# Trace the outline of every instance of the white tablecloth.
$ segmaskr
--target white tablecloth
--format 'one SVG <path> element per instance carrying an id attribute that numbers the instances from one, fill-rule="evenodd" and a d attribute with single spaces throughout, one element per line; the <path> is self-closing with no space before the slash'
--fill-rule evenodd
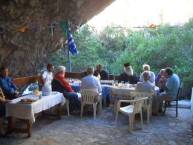
<path id="1" fill-rule="evenodd" d="M 125 87 L 111 86 L 110 89 L 110 95 L 112 100 L 128 99 L 132 99 L 130 98 L 131 94 L 130 96 L 131 91 L 135 91 L 135 87 Z M 157 91 L 160 89 L 157 87 L 155 87 L 155 91 Z"/>
<path id="2" fill-rule="evenodd" d="M 27 95 L 22 97 L 20 97 L 11 101 L 10 103 L 6 104 L 6 114 L 7 118 L 9 116 L 21 119 L 30 119 L 33 124 L 35 122 L 35 118 L 34 114 L 41 112 L 50 108 L 60 103 L 62 104 L 60 105 L 64 105 L 65 101 L 65 99 L 62 93 L 57 92 L 53 92 L 48 96 L 43 96 L 41 97 L 43 98 L 39 99 L 38 95 L 32 94 Z M 32 103 L 20 103 L 20 100 L 26 98 L 36 99 L 38 101 L 36 101 Z"/>
<path id="3" fill-rule="evenodd" d="M 130 95 L 131 97 L 130 93 L 131 91 L 135 91 L 135 87 L 121 87 L 111 86 L 110 89 L 110 95 L 114 101 L 115 98 L 115 100 L 118 99 L 118 100 L 123 99 L 130 99 Z"/>

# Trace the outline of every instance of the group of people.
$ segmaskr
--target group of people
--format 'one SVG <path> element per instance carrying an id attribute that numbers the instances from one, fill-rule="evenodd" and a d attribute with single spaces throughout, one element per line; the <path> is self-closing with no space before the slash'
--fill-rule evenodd
<path id="1" fill-rule="evenodd" d="M 53 73 L 52 72 L 54 68 L 54 66 L 50 64 L 47 65 L 47 69 L 42 75 L 42 79 L 44 83 L 44 84 L 48 84 L 51 86 L 52 90 L 53 91 L 57 91 L 63 93 L 65 98 L 69 100 L 69 108 L 70 112 L 77 111 L 75 110 L 80 110 L 81 104 L 78 98 L 79 98 L 79 93 L 75 92 L 69 83 L 66 77 L 65 76 L 66 68 L 63 66 L 59 66 L 55 75 L 53 77 Z M 102 92 L 101 86 L 100 82 L 98 78 L 94 76 L 94 68 L 92 67 L 88 67 L 86 72 L 87 76 L 86 75 L 83 79 L 82 77 L 81 85 L 80 89 L 92 89 L 99 93 Z M 99 68 L 98 72 L 100 73 L 101 69 L 102 71 L 102 66 L 99 66 Z M 104 71 L 102 74 L 101 72 L 101 77 L 103 77 Z"/>
<path id="2" fill-rule="evenodd" d="M 143 67 L 143 72 L 140 76 L 138 80 L 138 78 L 134 72 L 130 64 L 131 63 L 125 63 L 124 66 L 124 72 L 120 74 L 119 78 L 119 82 L 127 82 L 131 84 L 137 84 L 135 90 L 136 91 L 141 92 L 145 92 L 152 93 L 154 94 L 152 107 L 153 115 L 158 115 L 158 112 L 162 112 L 162 103 L 164 100 L 177 97 L 178 90 L 180 86 L 180 80 L 177 74 L 174 73 L 172 69 L 168 67 L 164 69 L 161 69 L 159 73 L 156 78 L 154 72 L 150 71 L 150 67 L 148 64 L 144 64 Z M 159 87 L 159 91 L 158 94 L 155 90 L 155 86 L 157 86 Z"/>
<path id="3" fill-rule="evenodd" d="M 126 83 L 127 82 L 131 84 L 136 84 L 136 91 L 154 93 L 153 102 L 153 115 L 157 115 L 161 109 L 162 101 L 168 98 L 175 98 L 177 95 L 178 89 L 180 85 L 180 80 L 178 76 L 174 74 L 172 69 L 170 68 L 161 69 L 157 77 L 155 77 L 155 74 L 150 70 L 150 66 L 146 64 L 143 65 L 143 72 L 138 79 L 137 75 L 134 72 L 130 64 L 131 63 L 124 63 L 124 72 L 120 74 L 118 81 Z M 65 76 L 66 68 L 63 66 L 59 66 L 55 75 L 53 75 L 54 66 L 51 64 L 47 64 L 47 70 L 43 72 L 41 76 L 42 78 L 43 85 L 48 85 L 53 91 L 57 91 L 63 93 L 65 98 L 69 99 L 69 106 L 70 112 L 77 111 L 75 110 L 80 110 L 81 104 L 78 98 L 79 94 L 73 90 L 66 77 Z M 0 70 L 0 134 L 3 134 L 2 119 L 1 119 L 5 114 L 5 104 L 11 100 L 17 98 L 19 93 L 17 88 L 8 76 L 8 67 L 1 67 Z M 108 80 L 109 78 L 107 71 L 103 70 L 100 64 L 96 66 L 96 70 L 92 67 L 88 67 L 86 73 L 88 75 L 82 78 L 81 85 L 80 89 L 92 89 L 101 94 L 102 90 L 101 85 L 99 80 L 97 77 L 99 74 L 101 80 Z M 155 93 L 155 87 L 156 85 L 160 87 L 160 94 Z"/>

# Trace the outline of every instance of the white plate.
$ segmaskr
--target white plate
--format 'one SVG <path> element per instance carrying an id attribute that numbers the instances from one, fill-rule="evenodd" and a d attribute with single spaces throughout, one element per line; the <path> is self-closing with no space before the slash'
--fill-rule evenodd
<path id="1" fill-rule="evenodd" d="M 31 104 L 37 101 L 31 102 L 23 102 L 19 101 L 18 103 L 23 104 Z"/>

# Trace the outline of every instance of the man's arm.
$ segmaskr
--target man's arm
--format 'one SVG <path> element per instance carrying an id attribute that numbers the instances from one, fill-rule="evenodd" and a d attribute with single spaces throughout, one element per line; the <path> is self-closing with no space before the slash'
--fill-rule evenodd
<path id="1" fill-rule="evenodd" d="M 46 82 L 46 73 L 45 70 L 41 76 L 41 78 L 42 80 L 44 86 Z"/>

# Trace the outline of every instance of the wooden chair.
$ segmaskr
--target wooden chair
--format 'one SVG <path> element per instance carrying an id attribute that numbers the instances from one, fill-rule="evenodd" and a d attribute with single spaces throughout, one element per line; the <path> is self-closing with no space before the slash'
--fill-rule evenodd
<path id="1" fill-rule="evenodd" d="M 135 114 L 140 114 L 141 123 L 141 127 L 143 130 L 143 122 L 142 107 L 144 103 L 145 102 L 143 101 L 148 99 L 148 97 L 144 97 L 140 98 L 136 97 L 136 98 L 133 99 L 135 100 L 119 100 L 117 105 L 116 116 L 116 123 L 117 121 L 119 112 L 120 112 L 128 116 L 129 116 L 129 132 L 131 133 L 133 131 L 133 127 L 135 116 Z M 124 103 L 122 102 L 126 103 L 130 103 L 130 105 L 123 107 L 121 107 L 121 103 Z"/>
<path id="2" fill-rule="evenodd" d="M 87 104 L 93 105 L 93 110 L 94 120 L 96 117 L 96 109 L 98 102 L 99 104 L 99 112 L 101 112 L 102 108 L 102 94 L 100 94 L 90 89 L 84 89 L 80 91 L 81 95 L 81 119 L 82 117 L 83 112 L 84 108 L 84 105 Z"/>
<path id="3" fill-rule="evenodd" d="M 162 114 L 164 117 L 165 113 L 167 106 L 168 102 L 173 101 L 177 102 L 176 103 L 176 118 L 178 115 L 178 103 L 180 91 L 182 87 L 181 85 L 178 89 L 177 95 L 176 98 L 169 98 L 165 100 L 163 101 L 165 101 L 164 106 L 164 110 Z"/>

